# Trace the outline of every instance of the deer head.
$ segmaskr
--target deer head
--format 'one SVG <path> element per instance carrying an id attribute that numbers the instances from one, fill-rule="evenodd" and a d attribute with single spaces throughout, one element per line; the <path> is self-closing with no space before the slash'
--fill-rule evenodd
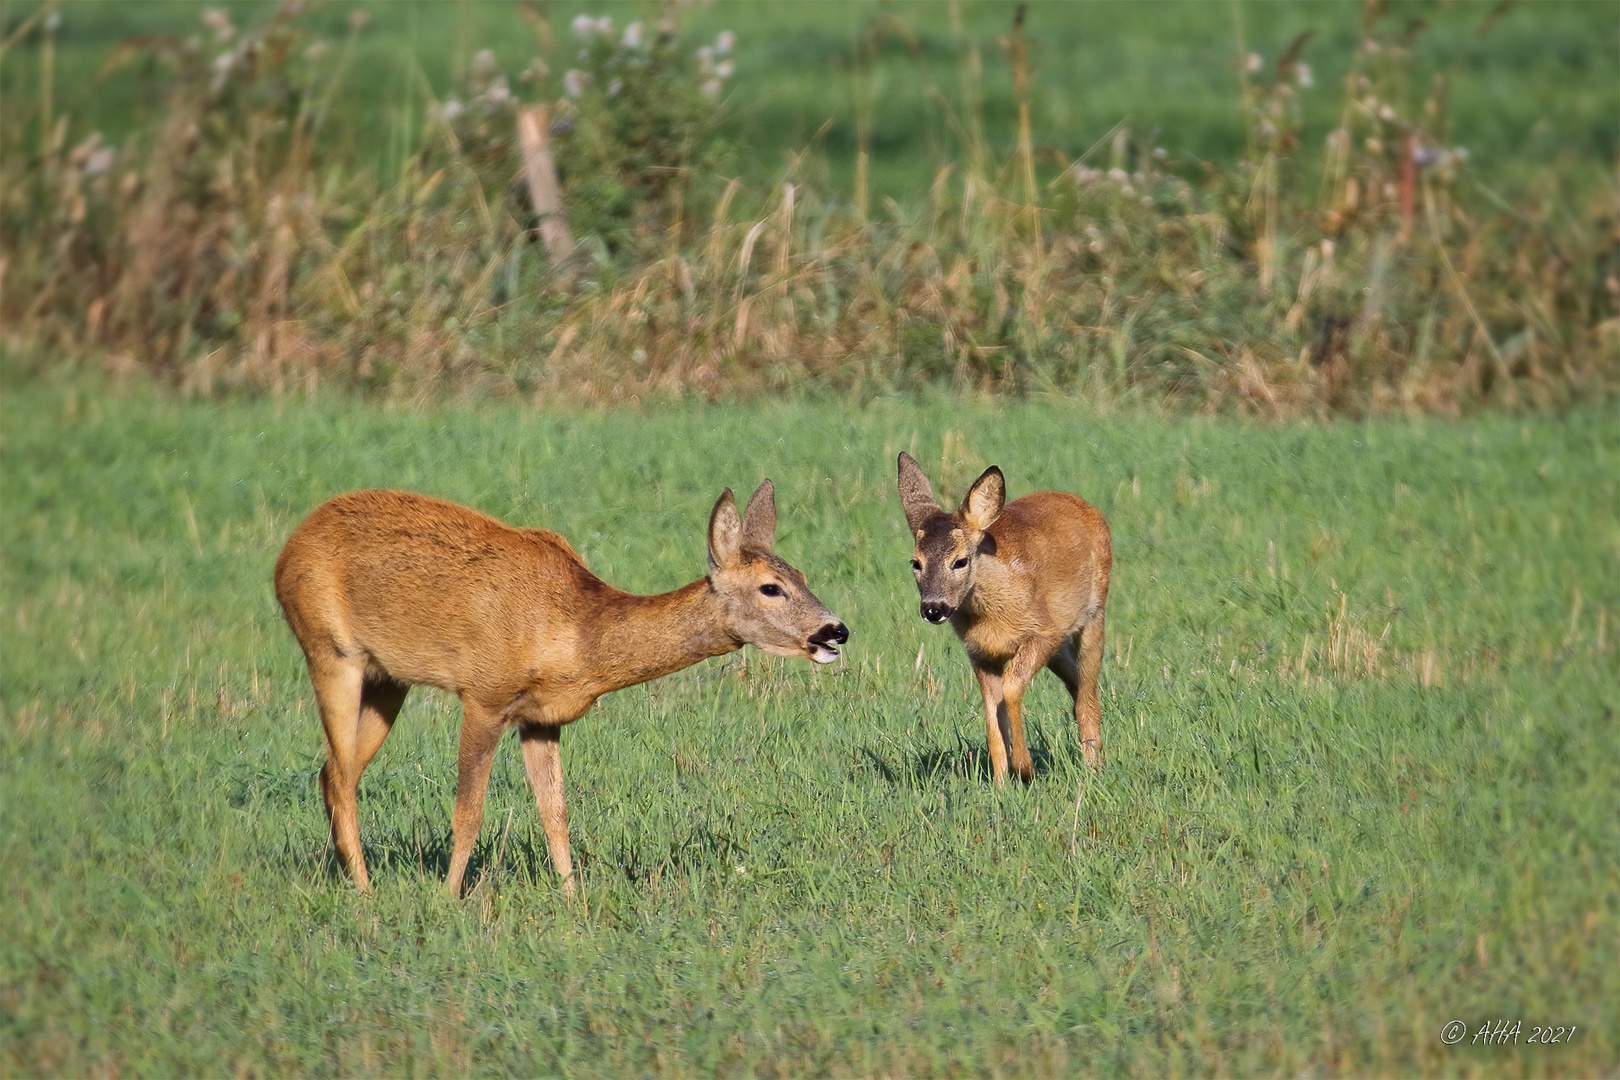
<path id="1" fill-rule="evenodd" d="M 900 496 L 909 529 L 915 541 L 911 565 L 919 588 L 921 616 L 931 623 L 945 623 L 958 608 L 973 587 L 975 562 L 982 557 L 995 555 L 995 540 L 987 531 L 1001 513 L 1005 500 L 1005 480 L 1000 469 L 992 465 L 972 484 L 957 511 L 949 514 L 936 502 L 930 483 L 914 459 L 902 451 L 898 458 Z"/>
<path id="2" fill-rule="evenodd" d="M 821 665 L 838 658 L 837 646 L 848 640 L 848 629 L 809 591 L 804 574 L 771 552 L 776 526 L 773 484 L 767 478 L 754 493 L 740 518 L 730 489 L 726 489 L 712 509 L 709 528 L 709 585 L 721 602 L 727 629 L 738 641 L 749 643 L 773 655 L 808 658 Z"/>

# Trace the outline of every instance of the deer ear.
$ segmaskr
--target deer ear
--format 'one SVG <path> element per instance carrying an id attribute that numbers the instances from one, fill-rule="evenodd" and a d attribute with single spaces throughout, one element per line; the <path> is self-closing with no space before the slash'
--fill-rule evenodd
<path id="1" fill-rule="evenodd" d="M 1001 469 L 991 465 L 972 485 L 963 500 L 959 512 L 969 526 L 981 532 L 988 529 L 1001 514 L 1005 500 L 1005 481 Z"/>
<path id="2" fill-rule="evenodd" d="M 736 566 L 740 557 L 742 526 L 731 490 L 727 487 L 716 503 L 711 514 L 708 537 L 708 563 L 711 571 Z"/>
<path id="3" fill-rule="evenodd" d="M 924 522 L 933 515 L 944 511 L 936 501 L 929 481 L 913 458 L 905 452 L 900 452 L 898 459 L 898 487 L 903 509 L 909 529 L 914 533 L 920 530 Z"/>
<path id="4" fill-rule="evenodd" d="M 742 517 L 740 547 L 769 552 L 772 546 L 777 524 L 776 511 L 774 503 L 774 486 L 767 477 L 750 498 Z"/>

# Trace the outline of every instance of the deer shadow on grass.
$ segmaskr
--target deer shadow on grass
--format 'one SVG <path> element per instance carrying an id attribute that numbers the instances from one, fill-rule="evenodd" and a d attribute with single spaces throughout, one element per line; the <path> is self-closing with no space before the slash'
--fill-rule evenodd
<path id="1" fill-rule="evenodd" d="M 856 769 L 876 775 L 888 784 L 913 788 L 934 787 L 946 778 L 985 783 L 993 782 L 993 774 L 987 745 L 981 737 L 977 742 L 958 729 L 952 731 L 953 743 L 949 745 L 915 746 L 885 738 L 880 746 L 864 745 L 858 751 Z M 1035 725 L 1026 731 L 1037 780 L 1052 772 L 1061 756 L 1061 751 L 1055 751 L 1045 732 Z"/>
<path id="2" fill-rule="evenodd" d="M 707 824 L 697 824 L 678 837 L 610 837 L 600 841 L 574 835 L 571 846 L 576 874 L 606 873 L 639 885 L 668 877 L 729 867 L 745 858 L 747 850 L 737 838 Z M 561 885 L 545 836 L 536 820 L 525 826 L 484 830 L 473 849 L 464 880 L 464 894 L 476 889 L 486 877 L 527 886 Z M 363 851 L 374 882 L 384 877 L 416 875 L 429 882 L 444 882 L 453 854 L 453 839 L 449 828 L 437 831 L 424 819 L 363 839 Z M 322 855 L 325 877 L 335 881 L 348 879 L 330 842 Z"/>
<path id="3" fill-rule="evenodd" d="M 561 884 L 547 841 L 538 821 L 508 823 L 504 816 L 495 827 L 482 829 L 469 858 L 462 889 L 464 895 L 477 887 L 486 876 L 529 885 Z M 453 855 L 453 834 L 447 822 L 442 830 L 423 817 L 398 828 L 362 840 L 362 848 L 374 881 L 380 876 L 419 875 L 423 880 L 442 884 L 448 873 Z M 587 846 L 575 841 L 572 848 L 576 873 L 584 872 L 596 861 Z M 346 877 L 329 843 L 326 860 L 329 874 L 340 878 Z"/>

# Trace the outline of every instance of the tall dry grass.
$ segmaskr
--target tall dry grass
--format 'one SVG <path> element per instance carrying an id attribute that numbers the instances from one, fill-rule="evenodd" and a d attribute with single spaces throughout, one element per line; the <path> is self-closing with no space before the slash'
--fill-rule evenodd
<path id="1" fill-rule="evenodd" d="M 978 51 L 965 47 L 961 90 L 940 97 L 957 159 L 939 171 L 927 200 L 868 214 L 863 183 L 850 204 L 790 167 L 767 190 L 683 175 L 657 214 L 641 214 L 617 251 L 587 241 L 566 265 L 548 265 L 516 179 L 522 166 L 501 102 L 486 101 L 475 137 L 429 99 L 394 176 L 355 168 L 322 125 L 348 51 L 311 42 L 293 5 L 216 46 L 134 41 L 108 59 L 112 65 L 140 56 L 167 66 L 169 87 L 160 118 L 117 148 L 70 134 L 73 118 L 9 109 L 0 124 L 0 311 L 10 349 L 55 364 L 68 357 L 148 372 L 191 393 L 309 390 L 322 383 L 402 395 L 478 392 L 598 402 L 824 391 L 857 396 L 945 385 L 991 394 L 1060 393 L 1111 406 L 1144 403 L 1269 415 L 1545 406 L 1615 390 L 1620 380 L 1620 222 L 1613 191 L 1572 206 L 1555 171 L 1514 201 L 1500 198 L 1445 141 L 1444 83 L 1417 90 L 1409 41 L 1370 13 L 1343 92 L 1342 122 L 1319 151 L 1301 145 L 1298 101 L 1309 81 L 1304 38 L 1271 66 L 1244 70 L 1238 91 L 1249 122 L 1249 151 L 1233 166 L 1181 162 L 1122 125 L 1076 162 L 1035 147 L 1025 109 L 1012 153 L 993 153 L 977 110 Z M 1006 43 L 1021 94 L 1029 79 L 1019 25 Z"/>

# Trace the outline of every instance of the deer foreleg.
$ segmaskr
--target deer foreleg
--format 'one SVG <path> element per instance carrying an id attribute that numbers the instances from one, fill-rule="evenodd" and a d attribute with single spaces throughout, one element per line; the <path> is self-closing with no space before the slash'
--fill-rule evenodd
<path id="1" fill-rule="evenodd" d="M 459 897 L 464 876 L 482 821 L 487 788 L 494 752 L 504 728 L 497 712 L 485 709 L 469 698 L 463 698 L 464 713 L 458 758 L 458 782 L 453 818 L 453 854 L 444 890 L 452 897 Z"/>
<path id="2" fill-rule="evenodd" d="M 565 791 L 560 756 L 560 726 L 528 724 L 520 729 L 526 769 L 535 797 L 554 863 L 563 880 L 565 892 L 572 896 L 576 889 L 572 865 L 565 802 Z"/>
<path id="3" fill-rule="evenodd" d="M 1047 664 L 1061 644 L 1061 639 L 1033 638 L 1023 642 L 1005 670 L 1003 690 L 1007 724 L 1012 754 L 1012 764 L 1026 784 L 1034 779 L 1035 769 L 1027 745 L 1022 717 L 1022 698 L 1035 675 Z"/>
<path id="4" fill-rule="evenodd" d="M 1005 707 L 1003 700 L 1003 676 L 975 665 L 974 672 L 980 685 L 986 722 L 988 748 L 994 781 L 1000 786 L 1005 783 L 1008 766 L 1007 737 L 1003 730 Z"/>

